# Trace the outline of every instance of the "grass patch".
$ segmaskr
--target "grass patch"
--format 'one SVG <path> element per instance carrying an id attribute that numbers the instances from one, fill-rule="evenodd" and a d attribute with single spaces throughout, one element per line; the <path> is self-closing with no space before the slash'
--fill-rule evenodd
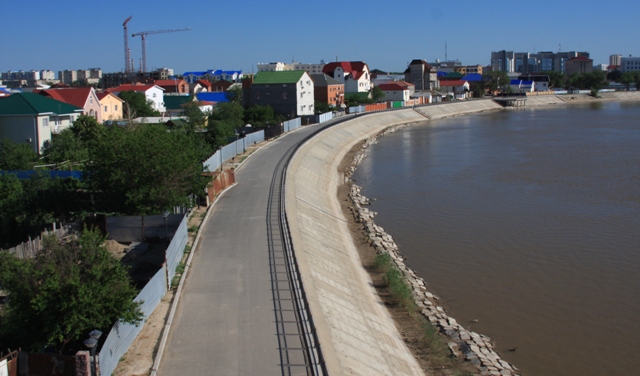
<path id="1" fill-rule="evenodd" d="M 437 367 L 450 367 L 452 362 L 452 355 L 447 345 L 436 327 L 427 320 L 423 318 L 423 327 L 425 347 L 430 350 L 430 360 L 433 365 Z"/>
<path id="2" fill-rule="evenodd" d="M 384 284 L 389 287 L 391 295 L 396 302 L 404 307 L 408 312 L 413 314 L 416 310 L 416 305 L 413 297 L 413 293 L 411 287 L 405 279 L 404 275 L 396 266 L 393 262 L 390 255 L 386 253 L 380 253 L 375 256 L 374 262 L 379 272 L 384 273 L 383 280 Z"/>
<path id="3" fill-rule="evenodd" d="M 184 271 L 186 266 L 184 262 L 180 262 L 176 267 L 176 275 L 178 274 L 182 274 Z"/>
<path id="4" fill-rule="evenodd" d="M 188 227 L 188 232 L 197 232 L 197 231 L 199 227 L 200 226 L 195 225 Z"/>
<path id="5" fill-rule="evenodd" d="M 191 251 L 192 247 L 190 245 L 186 245 L 184 249 L 184 254 L 189 254 Z"/>

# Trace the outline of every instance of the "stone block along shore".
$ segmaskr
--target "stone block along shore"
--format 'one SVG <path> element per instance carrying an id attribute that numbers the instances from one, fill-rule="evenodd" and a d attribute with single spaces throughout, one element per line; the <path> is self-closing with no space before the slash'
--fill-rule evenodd
<path id="1" fill-rule="evenodd" d="M 450 351 L 474 364 L 481 375 L 519 375 L 516 367 L 501 359 L 490 338 L 465 329 L 438 304 L 438 298 L 426 290 L 426 282 L 405 265 L 400 251 L 390 235 L 373 222 L 374 214 L 366 207 L 369 200 L 360 194 L 360 188 L 348 178 L 365 155 L 366 148 L 385 132 L 391 132 L 402 126 L 435 119 L 504 109 L 492 100 L 473 100 L 363 115 L 356 117 L 326 130 L 309 141 L 299 149 L 291 162 L 287 172 L 285 206 L 293 244 L 305 291 L 329 374 L 370 375 L 418 375 L 424 373 L 403 340 L 386 308 L 378 296 L 371 280 L 363 266 L 337 196 L 338 187 L 346 183 L 350 184 L 353 214 L 364 226 L 375 250 L 389 254 L 412 287 L 415 299 L 421 313 L 447 336 Z M 363 146 L 361 152 L 356 154 L 348 172 L 339 171 L 338 167 L 349 151 L 359 145 Z M 567 100 L 553 95 L 537 101 L 540 106 L 590 100 L 577 98 Z M 606 100 L 640 100 L 640 93 L 622 93 L 625 95 L 607 96 Z"/>

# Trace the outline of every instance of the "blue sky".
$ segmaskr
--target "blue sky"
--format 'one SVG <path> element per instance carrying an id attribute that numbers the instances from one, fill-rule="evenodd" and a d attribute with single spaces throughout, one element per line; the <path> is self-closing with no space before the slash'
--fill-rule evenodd
<path id="1" fill-rule="evenodd" d="M 365 61 L 370 67 L 388 71 L 403 71 L 411 59 L 444 60 L 446 42 L 449 60 L 458 59 L 464 64 L 489 64 L 491 52 L 506 49 L 518 52 L 561 51 L 577 50 L 590 52 L 594 64 L 607 63 L 610 54 L 640 56 L 638 21 L 640 14 L 640 1 L 619 1 L 565 0 L 526 2 L 494 0 L 484 2 L 461 0 L 455 2 L 415 0 L 397 2 L 373 0 L 369 1 L 248 1 L 222 2 L 199 0 L 128 0 L 85 1 L 75 0 L 31 0 L 25 3 L 2 0 L 3 30 L 0 34 L 0 71 L 42 69 L 60 70 L 99 67 L 105 72 L 121 71 L 124 67 L 123 21 L 130 15 L 129 32 L 192 27 L 191 31 L 151 35 L 147 39 L 147 68 L 170 67 L 178 74 L 191 70 L 218 69 L 256 71 L 256 64 L 274 61 L 310 63 L 357 60 Z M 141 56 L 141 37 L 128 38 L 137 70 Z"/>

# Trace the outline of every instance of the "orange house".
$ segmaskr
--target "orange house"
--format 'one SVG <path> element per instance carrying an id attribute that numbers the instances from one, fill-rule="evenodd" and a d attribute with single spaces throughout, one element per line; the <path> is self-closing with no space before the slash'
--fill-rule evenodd
<path id="1" fill-rule="evenodd" d="M 174 80 L 170 79 L 168 80 L 156 80 L 154 84 L 164 89 L 164 93 L 172 93 L 189 94 L 189 85 L 186 81 L 182 79 L 178 79 Z"/>
<path id="2" fill-rule="evenodd" d="M 311 77 L 314 82 L 314 97 L 316 102 L 326 103 L 333 107 L 340 107 L 344 102 L 344 85 L 337 80 L 325 74 L 312 74 Z"/>

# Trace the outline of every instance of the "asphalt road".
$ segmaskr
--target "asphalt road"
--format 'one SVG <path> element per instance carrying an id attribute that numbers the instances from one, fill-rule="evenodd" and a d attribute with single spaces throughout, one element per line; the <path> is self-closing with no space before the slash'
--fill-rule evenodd
<path id="1" fill-rule="evenodd" d="M 165 350 L 158 372 L 159 376 L 214 375 L 264 375 L 307 374 L 306 368 L 285 368 L 287 361 L 282 354 L 282 334 L 278 334 L 274 305 L 273 272 L 270 262 L 267 222 L 267 208 L 274 171 L 288 149 L 319 128 L 317 124 L 303 128 L 272 141 L 249 158 L 236 173 L 237 186 L 225 193 L 213 208 L 207 221 L 202 229 L 200 243 L 194 255 L 189 273 L 171 328 Z"/>

